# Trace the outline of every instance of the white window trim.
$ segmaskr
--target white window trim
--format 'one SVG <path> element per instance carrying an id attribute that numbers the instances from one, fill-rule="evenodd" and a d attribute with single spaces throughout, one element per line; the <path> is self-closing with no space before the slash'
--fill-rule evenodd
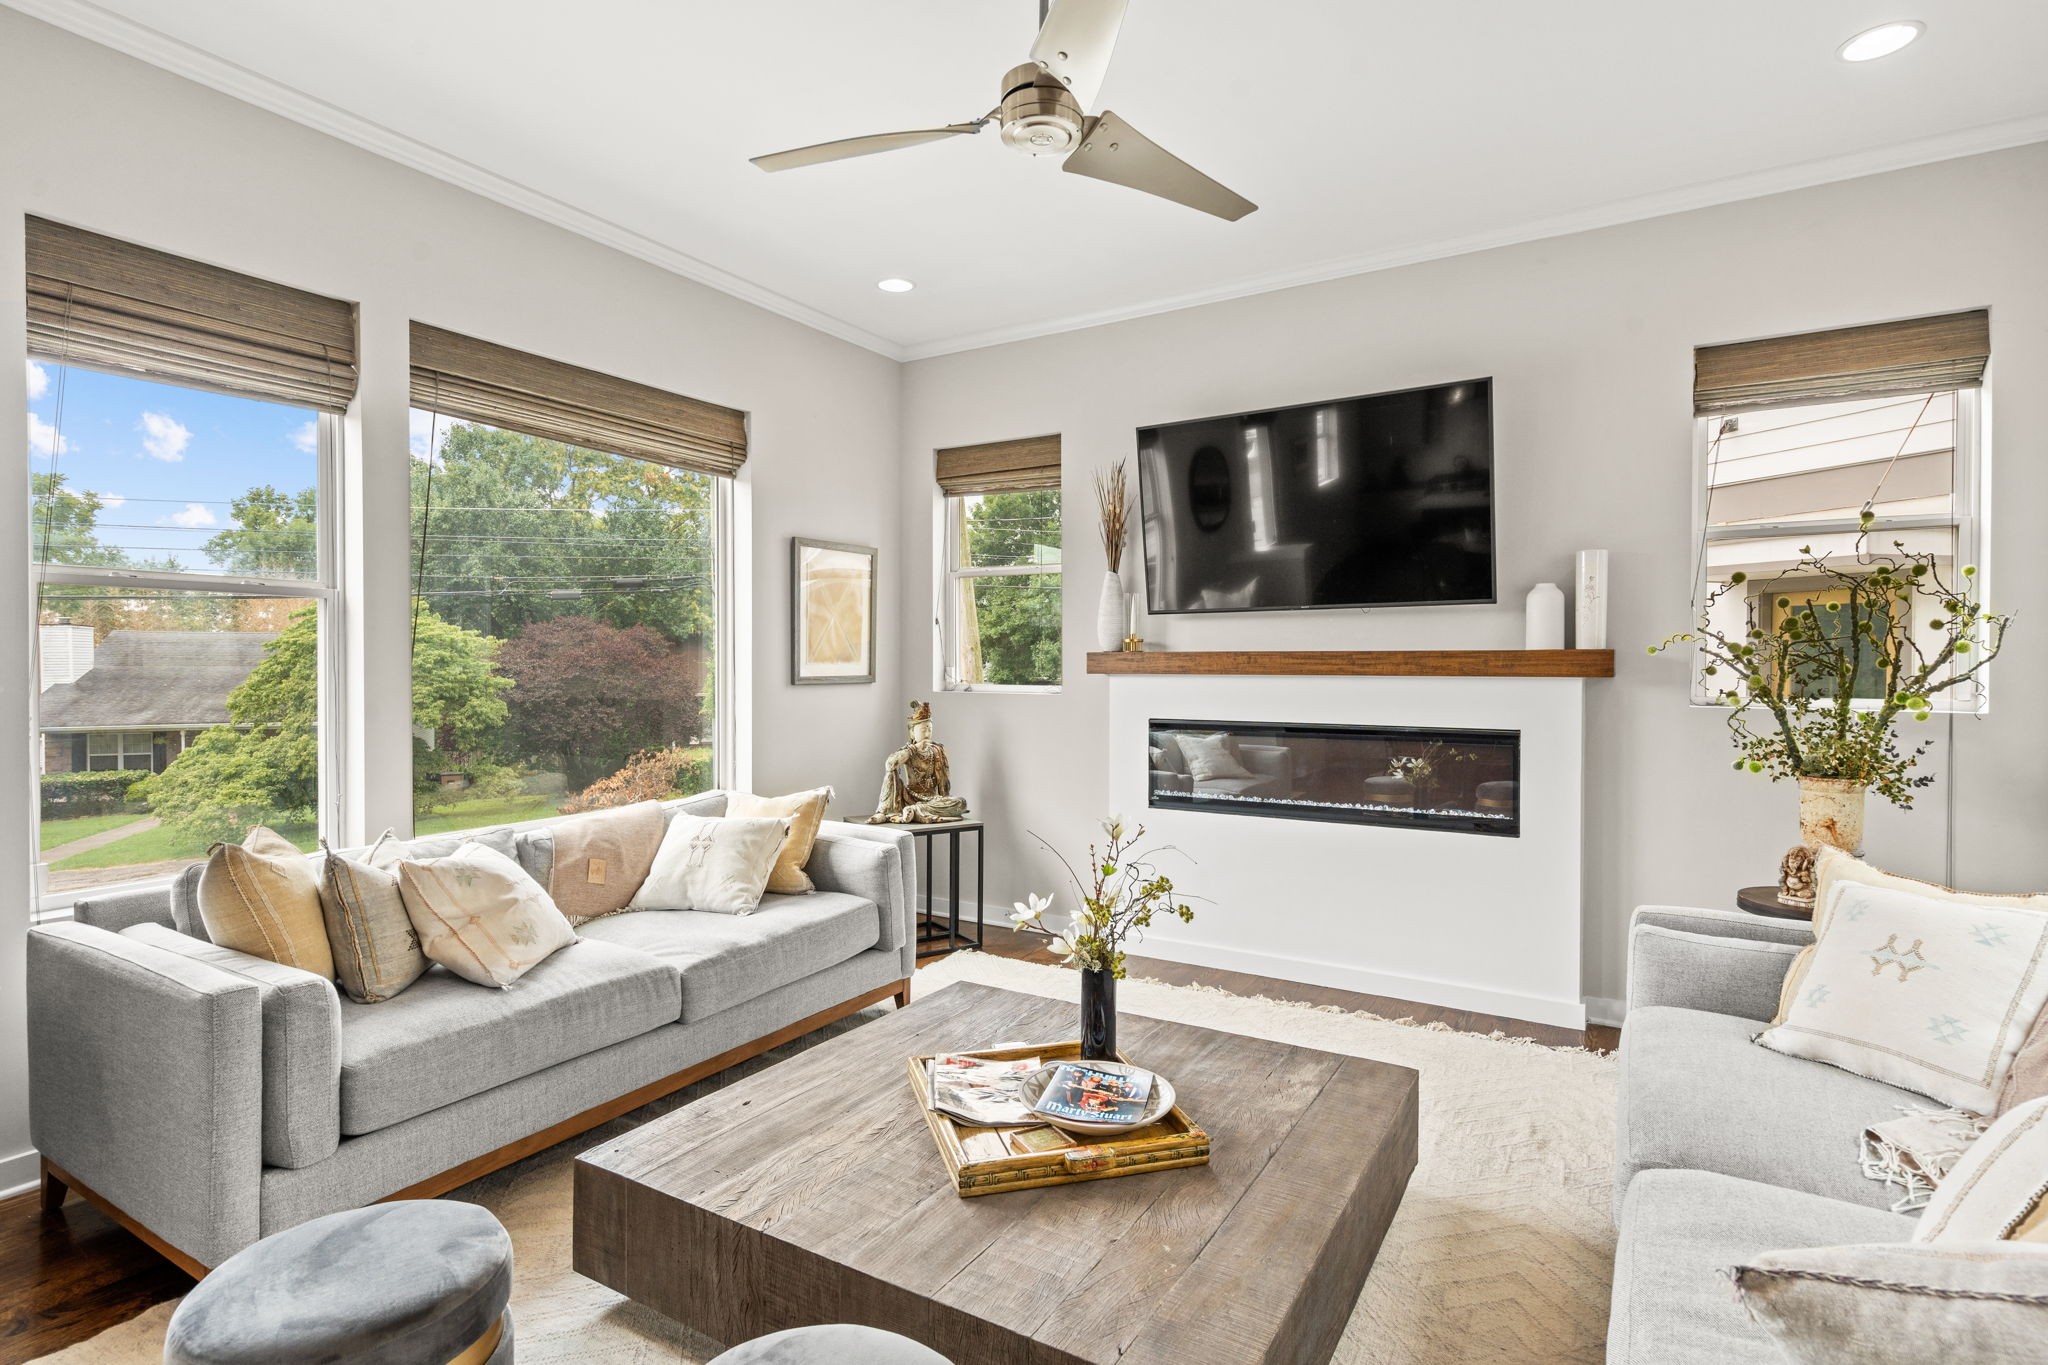
<path id="1" fill-rule="evenodd" d="M 177 571 L 142 571 L 30 562 L 26 569 L 36 585 L 126 588 L 133 590 L 231 592 L 239 596 L 311 599 L 320 603 L 318 728 L 320 800 L 318 826 L 322 838 L 336 839 L 342 812 L 341 705 L 343 681 L 339 632 L 342 597 L 338 586 L 341 536 L 340 466 L 343 425 L 339 415 L 320 413 L 317 420 L 318 445 L 316 469 L 316 580 L 292 580 Z M 176 876 L 138 879 L 61 892 L 48 891 L 48 865 L 40 856 L 41 803 L 39 798 L 30 804 L 30 847 L 36 849 L 34 922 L 66 917 L 77 900 L 168 887 Z M 29 705 L 30 752 L 37 757 L 39 782 L 42 735 L 39 688 Z M 40 629 L 33 631 L 31 677 L 41 677 Z"/>
<path id="2" fill-rule="evenodd" d="M 1956 432 L 1951 515 L 1913 515 L 1876 518 L 1868 529 L 1874 535 L 1903 530 L 1954 528 L 1956 563 L 1978 565 L 1976 581 L 1981 601 L 1991 601 L 1988 563 L 1990 506 L 1984 498 L 1989 460 L 1989 426 L 1984 419 L 1990 375 L 1988 368 L 1982 385 L 1956 390 Z M 1757 539 L 1853 533 L 1863 529 L 1857 517 L 1712 527 L 1707 524 L 1711 492 L 1709 484 L 1712 428 L 1725 414 L 1696 415 L 1693 426 L 1694 467 L 1692 525 L 1697 549 L 1692 594 L 1694 618 L 1709 591 L 1706 546 Z M 1989 712 L 1991 664 L 1977 675 L 1967 704 L 1957 704 L 1953 693 L 1939 694 L 1932 709 L 1943 714 L 1981 715 Z M 1733 708 L 1707 689 L 1696 658 L 1689 700 L 1694 707 L 1727 711 Z M 1876 699 L 1857 699 L 1856 709 L 1873 710 L 1881 703 Z"/>
<path id="3" fill-rule="evenodd" d="M 964 549 L 961 538 L 961 517 L 956 513 L 955 502 L 964 499 L 938 492 L 936 517 L 939 523 L 938 600 L 935 607 L 938 665 L 937 687 L 943 691 L 960 693 L 1057 694 L 1063 690 L 1065 641 L 1063 561 L 1059 566 L 1028 565 L 971 567 L 963 565 Z M 969 683 L 960 678 L 960 583 L 981 578 L 1048 576 L 1058 577 L 1062 586 L 1061 637 L 1062 679 L 1050 684 Z"/>

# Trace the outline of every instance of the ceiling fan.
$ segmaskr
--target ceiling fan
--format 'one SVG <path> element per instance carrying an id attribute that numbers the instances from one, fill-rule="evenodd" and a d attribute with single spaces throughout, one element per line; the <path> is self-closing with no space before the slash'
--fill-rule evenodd
<path id="1" fill-rule="evenodd" d="M 1028 61 L 1011 69 L 1003 78 L 998 106 L 979 119 L 937 127 L 842 139 L 751 158 L 764 171 L 778 171 L 908 147 L 973 133 L 998 120 L 1004 143 L 1027 154 L 1064 156 L 1063 170 L 1137 189 L 1233 222 L 1254 211 L 1257 206 L 1163 149 L 1110 109 L 1088 114 L 1108 65 L 1129 0 L 1040 0 L 1041 25 Z"/>

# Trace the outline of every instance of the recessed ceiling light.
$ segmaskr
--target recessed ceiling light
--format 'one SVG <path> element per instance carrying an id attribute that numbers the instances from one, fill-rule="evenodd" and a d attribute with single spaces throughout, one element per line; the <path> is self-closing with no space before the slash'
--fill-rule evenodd
<path id="1" fill-rule="evenodd" d="M 1891 55 L 1915 41 L 1924 32 L 1924 24 L 1918 21 L 1898 21 L 1877 26 L 1857 34 L 1845 42 L 1838 50 L 1839 58 L 1851 62 L 1863 62 Z"/>
<path id="2" fill-rule="evenodd" d="M 879 280 L 876 287 L 884 292 L 897 293 L 907 293 L 915 288 L 914 283 L 906 279 L 894 277 Z"/>

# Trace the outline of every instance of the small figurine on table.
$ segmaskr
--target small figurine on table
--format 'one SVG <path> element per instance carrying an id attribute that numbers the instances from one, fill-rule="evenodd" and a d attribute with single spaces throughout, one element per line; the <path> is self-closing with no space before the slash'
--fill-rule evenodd
<path id="1" fill-rule="evenodd" d="M 968 813 L 965 801 L 950 794 L 950 772 L 944 748 L 932 738 L 931 708 L 928 702 L 912 701 L 907 725 L 909 742 L 886 759 L 884 777 L 877 808 L 870 822 L 877 824 L 934 824 L 960 820 Z"/>

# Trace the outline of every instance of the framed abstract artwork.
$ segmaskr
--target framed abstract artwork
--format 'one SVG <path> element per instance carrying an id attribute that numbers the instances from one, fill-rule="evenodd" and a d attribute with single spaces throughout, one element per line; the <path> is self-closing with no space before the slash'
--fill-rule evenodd
<path id="1" fill-rule="evenodd" d="M 799 538 L 792 538 L 792 628 L 791 683 L 796 684 L 873 683 L 875 667 L 878 550 L 873 547 Z"/>

